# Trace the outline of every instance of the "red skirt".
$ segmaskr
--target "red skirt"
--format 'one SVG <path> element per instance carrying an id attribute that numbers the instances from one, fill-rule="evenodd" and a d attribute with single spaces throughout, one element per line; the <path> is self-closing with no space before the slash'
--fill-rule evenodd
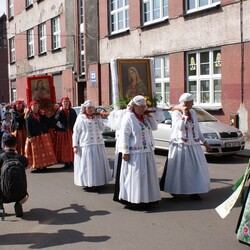
<path id="1" fill-rule="evenodd" d="M 18 153 L 18 154 L 23 155 L 25 155 L 25 144 L 27 136 L 26 130 L 24 127 L 23 129 L 14 131 L 12 134 L 16 137 L 17 141 L 17 144 L 16 149 Z"/>
<path id="2" fill-rule="evenodd" d="M 54 146 L 56 158 L 57 158 L 57 162 L 62 162 L 64 163 L 69 162 L 73 162 L 74 157 L 72 145 L 72 131 L 68 129 L 67 131 L 56 131 L 54 139 Z"/>
<path id="3" fill-rule="evenodd" d="M 39 136 L 36 136 L 32 138 L 32 144 L 31 141 L 30 143 L 28 138 L 27 137 L 25 148 L 25 155 L 28 159 L 29 163 L 29 168 L 36 169 L 43 168 L 57 163 L 55 155 L 53 148 L 53 146 L 50 135 L 48 132 L 47 134 L 43 134 Z"/>

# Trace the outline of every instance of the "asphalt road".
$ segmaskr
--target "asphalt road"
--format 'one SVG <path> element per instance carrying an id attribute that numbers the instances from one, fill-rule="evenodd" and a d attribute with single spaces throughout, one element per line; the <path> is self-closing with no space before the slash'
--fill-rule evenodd
<path id="1" fill-rule="evenodd" d="M 73 185 L 73 170 L 62 169 L 62 165 L 56 165 L 41 173 L 32 173 L 27 170 L 30 198 L 24 205 L 24 218 L 15 218 L 13 204 L 4 205 L 7 215 L 4 221 L 0 221 L 0 249 L 19 249 L 76 249 L 143 250 L 155 250 L 159 249 L 174 250 L 240 250 L 249 249 L 249 247 L 238 242 L 234 232 L 241 208 L 239 201 L 225 220 L 220 218 L 214 209 L 232 193 L 231 186 L 243 173 L 248 163 L 248 157 L 236 156 L 235 157 L 213 158 L 208 158 L 212 189 L 210 193 L 202 195 L 203 201 L 192 201 L 187 198 L 176 200 L 166 193 L 162 193 L 162 199 L 158 207 L 150 211 L 132 211 L 125 209 L 123 205 L 113 202 L 112 198 L 114 187 L 114 181 L 107 185 L 98 193 L 88 193 Z M 159 176 L 162 174 L 166 152 L 157 152 L 156 159 Z M 114 147 L 106 147 L 111 166 L 113 166 Z"/>

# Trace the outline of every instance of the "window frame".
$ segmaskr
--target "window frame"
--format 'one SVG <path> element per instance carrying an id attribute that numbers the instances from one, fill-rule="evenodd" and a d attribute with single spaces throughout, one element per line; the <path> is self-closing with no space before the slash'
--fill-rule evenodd
<path id="1" fill-rule="evenodd" d="M 56 50 L 61 48 L 61 31 L 60 16 L 57 16 L 51 19 L 51 30 L 52 36 L 51 35 L 52 42 L 51 40 L 52 44 L 52 50 Z M 55 31 L 54 29 L 55 27 Z"/>
<path id="2" fill-rule="evenodd" d="M 45 22 L 40 24 L 39 23 L 38 30 L 38 42 L 39 54 L 42 54 L 47 52 L 47 41 L 46 28 L 46 24 Z M 45 49 L 42 49 L 43 48 Z"/>
<path id="3" fill-rule="evenodd" d="M 215 7 L 221 4 L 221 1 L 219 0 L 207 0 L 208 2 L 209 3 L 203 6 L 199 6 L 199 1 L 201 0 L 194 0 L 195 2 L 195 7 L 191 9 L 188 9 L 189 0 L 185 0 L 186 13 L 191 13 L 207 9 L 214 7 Z M 214 2 L 215 1 L 217 2 Z"/>
<path id="4" fill-rule="evenodd" d="M 129 0 L 121 0 L 123 6 L 119 8 L 118 6 L 117 8 L 118 2 L 120 0 L 109 0 L 109 21 L 110 25 L 109 26 L 110 32 L 111 34 L 115 34 L 119 33 L 124 32 L 130 29 L 129 24 Z M 123 24 L 123 28 L 119 28 L 119 19 L 118 17 L 120 13 L 123 13 L 122 24 Z M 113 28 L 112 18 L 114 15 L 115 17 L 116 22 L 114 22 L 114 25 L 115 27 L 113 31 L 112 26 Z M 113 2 L 116 8 L 112 10 L 112 4 Z M 128 14 L 126 17 L 126 13 Z"/>
<path id="5" fill-rule="evenodd" d="M 158 18 L 154 18 L 154 10 L 155 10 L 153 6 L 155 0 L 142 0 L 142 9 L 143 21 L 143 25 L 149 25 L 155 23 L 156 23 L 167 20 L 169 17 L 169 10 L 166 12 L 168 12 L 166 16 L 164 16 L 164 8 L 163 3 L 164 5 L 164 0 L 157 0 L 159 1 L 159 5 L 160 17 Z M 149 21 L 145 21 L 145 4 L 148 3 L 149 3 L 149 11 L 150 19 Z M 169 0 L 167 0 L 167 10 L 169 6 Z"/>
<path id="6" fill-rule="evenodd" d="M 9 19 L 14 18 L 14 0 L 8 0 L 8 10 L 9 18 L 8 16 Z"/>
<path id="7" fill-rule="evenodd" d="M 9 39 L 9 46 L 10 50 L 9 48 L 10 54 L 10 63 L 14 63 L 16 58 L 15 57 L 15 37 L 13 37 Z"/>
<path id="8" fill-rule="evenodd" d="M 157 56 L 153 57 L 154 61 L 154 77 L 155 85 L 154 87 L 155 91 L 155 95 L 158 96 L 159 92 L 156 91 L 156 84 L 160 84 L 161 92 L 160 94 L 161 98 L 158 98 L 158 102 L 163 104 L 171 102 L 170 101 L 170 84 L 169 65 L 169 55 L 159 55 L 161 56 Z M 156 59 L 159 59 L 160 61 L 160 77 L 157 77 L 156 72 Z M 167 92 L 166 85 L 167 82 L 169 84 L 169 88 Z M 165 69 L 166 67 L 166 72 L 168 72 L 169 73 L 165 75 Z M 168 96 L 168 99 L 165 97 Z"/>
<path id="9" fill-rule="evenodd" d="M 30 58 L 34 56 L 35 55 L 34 40 L 34 29 L 32 28 L 28 30 L 27 31 L 27 57 Z"/>
<path id="10" fill-rule="evenodd" d="M 191 51 L 186 53 L 186 84 L 187 92 L 189 92 L 195 96 L 195 104 L 198 105 L 205 107 L 208 106 L 221 106 L 221 99 L 222 89 L 221 82 L 222 78 L 221 69 L 221 65 L 220 68 L 220 73 L 215 73 L 214 70 L 214 65 L 215 61 L 214 54 L 215 51 L 219 51 L 220 54 L 221 52 L 221 48 L 214 48 L 210 49 L 200 50 L 195 51 Z M 201 74 L 201 53 L 205 53 L 208 52 L 209 54 L 209 68 L 208 66 L 209 73 L 207 74 Z M 189 62 L 189 55 L 193 55 L 191 54 L 195 54 L 195 63 L 194 65 L 196 73 L 195 75 L 189 75 L 189 68 L 191 65 Z M 208 92 L 208 98 L 209 98 L 208 102 L 206 102 L 202 101 L 202 93 L 206 93 L 204 92 Z M 209 89 L 208 91 L 202 90 L 202 83 L 204 83 L 207 81 L 209 84 Z M 215 95 L 216 93 L 220 93 L 220 102 L 216 102 L 215 99 Z M 220 90 L 215 90 L 215 87 L 216 81 L 220 81 Z M 196 82 L 195 87 L 195 91 L 190 89 L 191 83 L 192 82 Z M 203 65 L 205 65 L 204 62 Z"/>

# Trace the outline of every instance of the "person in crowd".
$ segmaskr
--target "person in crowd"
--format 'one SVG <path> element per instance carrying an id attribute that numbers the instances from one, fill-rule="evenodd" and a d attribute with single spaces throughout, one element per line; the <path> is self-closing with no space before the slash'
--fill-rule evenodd
<path id="1" fill-rule="evenodd" d="M 12 108 L 10 104 L 8 103 L 6 103 L 3 108 L 2 113 L 2 120 L 6 119 L 5 118 L 5 116 L 7 113 L 11 113 L 12 112 Z"/>
<path id="2" fill-rule="evenodd" d="M 18 159 L 22 165 L 21 166 L 26 169 L 28 165 L 28 160 L 25 156 L 21 155 L 19 155 L 16 151 L 17 141 L 16 137 L 12 134 L 8 134 L 3 137 L 3 147 L 4 151 L 0 156 L 0 167 L 1 171 L 5 160 L 5 158 L 10 159 Z M 26 176 L 19 177 L 21 178 L 25 178 L 25 180 L 23 180 L 24 186 L 23 188 L 25 193 L 24 193 L 23 197 L 19 200 L 15 200 L 15 204 L 14 206 L 16 217 L 22 217 L 23 213 L 22 204 L 28 200 L 27 183 Z M 4 217 L 4 198 L 2 194 L 2 190 L 0 188 L 0 216 Z"/>
<path id="3" fill-rule="evenodd" d="M 118 198 L 121 203 L 127 204 L 128 209 L 149 209 L 154 203 L 158 203 L 161 198 L 155 159 L 154 152 L 154 144 L 152 134 L 152 130 L 157 130 L 157 120 L 149 113 L 147 113 L 146 98 L 140 95 L 136 95 L 130 102 L 127 107 L 128 112 L 125 113 L 121 122 L 121 128 L 119 132 L 119 143 L 118 148 L 121 155 L 120 166 L 120 177 L 119 194 Z"/>
<path id="4" fill-rule="evenodd" d="M 74 184 L 78 186 L 84 186 L 86 191 L 98 191 L 100 187 L 112 180 L 111 170 L 109 164 L 107 156 L 103 138 L 101 133 L 104 129 L 104 125 L 99 115 L 95 115 L 95 104 L 90 100 L 86 100 L 82 105 L 82 109 L 76 120 L 73 130 L 73 139 L 74 161 Z"/>
<path id="5" fill-rule="evenodd" d="M 11 133 L 12 119 L 11 114 L 10 112 L 6 112 L 5 115 L 4 121 L 3 121 L 1 129 L 2 133 L 2 138 L 6 135 Z M 2 149 L 3 147 L 3 142 L 2 144 Z"/>
<path id="6" fill-rule="evenodd" d="M 129 67 L 128 71 L 129 83 L 128 87 L 127 88 L 126 93 L 125 95 L 129 97 L 135 97 L 136 95 L 140 95 L 147 96 L 148 94 L 147 86 L 144 83 L 141 79 L 137 70 L 135 67 Z"/>
<path id="7" fill-rule="evenodd" d="M 29 167 L 32 169 L 42 169 L 48 166 L 53 165 L 57 163 L 55 153 L 54 153 L 52 141 L 48 129 L 48 118 L 46 115 L 39 112 L 39 105 L 37 101 L 32 101 L 29 106 L 29 109 L 27 114 L 26 121 L 27 136 L 25 148 L 25 155 L 29 161 Z"/>
<path id="8" fill-rule="evenodd" d="M 25 147 L 26 137 L 27 135 L 25 126 L 24 111 L 25 106 L 23 101 L 22 100 L 18 100 L 13 104 L 12 119 L 12 133 L 16 136 L 17 140 L 17 145 L 16 149 L 19 154 L 24 155 L 25 155 L 25 151 L 24 153 Z"/>
<path id="9" fill-rule="evenodd" d="M 195 111 L 192 109 L 193 103 L 193 95 L 189 93 L 185 93 L 180 96 L 179 101 L 180 104 L 174 108 L 172 115 L 172 129 L 171 138 L 168 155 L 168 159 L 166 163 L 166 174 L 161 178 L 166 178 L 163 184 L 163 191 L 170 193 L 175 197 L 178 195 L 190 195 L 190 198 L 194 200 L 202 200 L 200 194 L 209 192 L 210 188 L 210 180 L 207 163 L 200 142 L 202 142 L 206 148 L 207 152 L 211 150 L 211 147 L 205 139 L 201 132 Z"/>
<path id="10" fill-rule="evenodd" d="M 54 146 L 57 159 L 57 162 L 63 162 L 65 165 L 65 167 L 69 167 L 73 165 L 74 156 L 73 152 L 72 141 L 73 128 L 76 120 L 77 115 L 75 110 L 71 107 L 71 103 L 68 97 L 63 97 L 60 102 L 60 107 L 56 113 L 54 118 L 55 120 L 55 136 L 54 140 L 55 146 Z"/>

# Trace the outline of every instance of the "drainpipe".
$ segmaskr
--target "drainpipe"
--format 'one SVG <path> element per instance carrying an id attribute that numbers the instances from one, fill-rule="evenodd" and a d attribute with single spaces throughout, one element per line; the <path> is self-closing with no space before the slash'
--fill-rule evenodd
<path id="1" fill-rule="evenodd" d="M 244 101 L 244 42 L 243 37 L 244 39 L 243 34 L 243 0 L 240 0 L 240 24 L 241 40 L 241 101 L 242 105 Z"/>

